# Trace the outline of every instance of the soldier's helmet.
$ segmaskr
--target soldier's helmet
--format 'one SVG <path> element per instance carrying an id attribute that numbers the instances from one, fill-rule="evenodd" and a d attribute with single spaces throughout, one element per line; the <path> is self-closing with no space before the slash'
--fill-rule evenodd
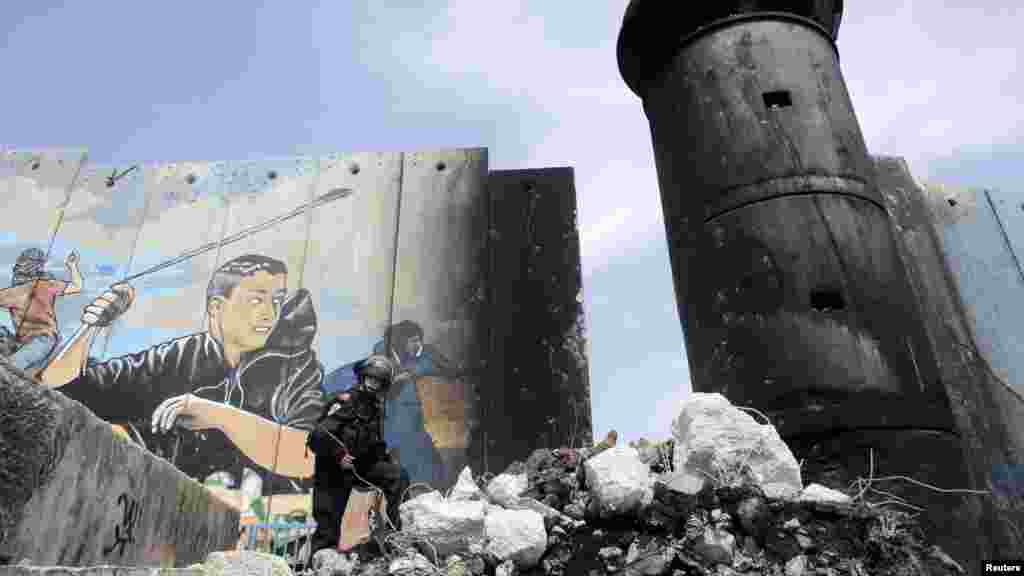
<path id="1" fill-rule="evenodd" d="M 393 362 L 383 355 L 372 355 L 364 360 L 356 366 L 355 372 L 361 383 L 365 383 L 368 388 L 375 392 L 379 390 L 388 390 L 392 383 L 395 373 L 395 366 Z"/>

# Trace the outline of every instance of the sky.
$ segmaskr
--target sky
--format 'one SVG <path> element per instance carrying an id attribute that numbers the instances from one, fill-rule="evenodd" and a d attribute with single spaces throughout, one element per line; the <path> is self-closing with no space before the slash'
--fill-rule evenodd
<path id="1" fill-rule="evenodd" d="M 680 404 L 690 393 L 688 366 L 674 298 L 649 130 L 639 99 L 627 89 L 616 67 L 615 41 L 627 1 L 557 2 L 469 1 L 420 3 L 385 1 L 251 3 L 234 0 L 213 3 L 183 0 L 168 6 L 124 1 L 95 2 L 5 2 L 0 9 L 0 62 L 5 88 L 0 99 L 0 146 L 16 148 L 86 146 L 92 162 L 103 164 L 187 160 L 246 160 L 300 153 L 431 150 L 452 147 L 488 147 L 490 169 L 572 166 L 575 170 L 587 316 L 595 436 L 615 428 L 625 440 L 667 437 Z M 1016 0 L 949 0 L 940 8 L 934 1 L 864 0 L 848 3 L 838 38 L 842 70 L 870 152 L 905 157 L 917 179 L 1018 192 L 1024 173 L 1024 75 L 1018 67 L 1024 11 Z"/>

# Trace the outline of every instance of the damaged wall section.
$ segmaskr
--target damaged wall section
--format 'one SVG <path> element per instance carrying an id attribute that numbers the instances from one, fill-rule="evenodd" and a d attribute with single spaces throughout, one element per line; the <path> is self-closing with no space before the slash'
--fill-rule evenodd
<path id="1" fill-rule="evenodd" d="M 898 244 L 924 319 L 926 329 L 960 434 L 970 485 L 944 488 L 966 488 L 991 492 L 991 496 L 958 496 L 957 514 L 965 532 L 975 534 L 978 542 L 986 544 L 981 554 L 989 555 L 1024 549 L 1024 489 L 1019 472 L 1024 461 L 1024 401 L 992 370 L 999 356 L 992 354 L 993 346 L 1012 346 L 1014 339 L 1004 334 L 993 341 L 993 333 L 1008 327 L 1004 319 L 977 311 L 1002 307 L 1011 318 L 1021 309 L 1009 306 L 1007 291 L 1020 294 L 1020 284 L 1012 274 L 1002 273 L 1002 281 L 992 281 L 1004 267 L 991 264 L 1010 261 L 1006 246 L 997 238 L 998 228 L 985 196 L 924 189 L 914 180 L 903 158 L 876 157 L 877 177 L 899 240 Z M 1001 478 L 1001 470 L 1019 471 L 1009 478 Z M 978 289 L 983 284 L 991 289 L 983 299 Z"/>
<path id="2" fill-rule="evenodd" d="M 490 204 L 488 310 L 487 381 L 502 390 L 486 399 L 480 451 L 486 465 L 480 470 L 501 471 L 514 460 L 524 460 L 534 448 L 592 444 L 591 400 L 586 347 L 574 176 L 572 168 L 551 168 L 546 169 L 491 171 L 488 182 Z"/>
<path id="3" fill-rule="evenodd" d="M 38 565 L 183 565 L 202 561 L 209 552 L 233 546 L 237 541 L 239 514 L 167 462 L 112 432 L 111 427 L 82 405 L 27 378 L 24 373 L 0 359 L 0 420 L 5 423 L 0 439 L 0 554 L 7 561 L 27 559 Z"/>

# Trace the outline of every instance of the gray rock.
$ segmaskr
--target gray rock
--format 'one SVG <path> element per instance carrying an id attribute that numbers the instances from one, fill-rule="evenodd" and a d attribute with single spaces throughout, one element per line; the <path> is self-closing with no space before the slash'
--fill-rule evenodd
<path id="1" fill-rule="evenodd" d="M 211 576 L 248 576 L 254 574 L 273 576 L 293 576 L 291 569 L 283 558 L 269 554 L 250 551 L 228 551 L 210 553 L 203 565 L 204 572 Z"/>

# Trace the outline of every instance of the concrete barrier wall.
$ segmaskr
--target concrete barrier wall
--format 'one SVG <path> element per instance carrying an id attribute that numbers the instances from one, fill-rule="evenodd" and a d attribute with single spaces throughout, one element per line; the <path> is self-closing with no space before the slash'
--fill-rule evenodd
<path id="1" fill-rule="evenodd" d="M 461 149 L 411 153 L 334 154 L 238 162 L 187 162 L 94 167 L 79 150 L 5 151 L 0 159 L 0 192 L 8 199 L 0 237 L 0 298 L 11 312 L 11 323 L 0 339 L 12 361 L 31 371 L 44 385 L 61 391 L 200 482 L 227 484 L 238 491 L 240 509 L 259 514 L 280 494 L 309 494 L 313 457 L 305 451 L 305 439 L 327 396 L 354 384 L 353 364 L 374 352 L 395 358 L 403 375 L 388 401 L 384 436 L 413 480 L 447 488 L 467 463 L 477 471 L 524 456 L 539 442 L 550 445 L 589 440 L 590 424 L 572 174 L 568 169 L 499 174 L 489 186 L 486 149 Z M 118 282 L 135 290 L 132 305 L 111 326 L 96 330 L 82 323 L 88 305 Z M 502 414 L 539 416 L 515 435 L 494 426 Z M 552 427 L 551 418 L 570 417 L 574 426 Z M 491 406 L 489 436 L 482 424 L 484 406 Z M 260 493 L 272 500 L 249 506 Z"/>
<path id="2" fill-rule="evenodd" d="M 169 464 L 112 431 L 111 427 L 80 404 L 37 384 L 4 360 L 0 362 L 0 420 L 5 423 L 0 440 L 0 556 L 15 562 L 26 559 L 37 565 L 185 565 L 202 561 L 208 552 L 232 547 L 237 541 L 239 513 L 215 498 L 212 494 Z"/>
<path id="3" fill-rule="evenodd" d="M 938 361 L 942 381 L 947 390 L 958 427 L 971 486 L 940 486 L 985 491 L 985 495 L 965 495 L 957 498 L 956 513 L 962 534 L 969 534 L 978 547 L 976 556 L 989 558 L 1024 548 L 1024 491 L 1021 485 L 1009 490 L 997 485 L 999 470 L 1007 467 L 1019 469 L 1024 462 L 1024 444 L 1021 436 L 1024 407 L 1016 393 L 997 376 L 983 345 L 987 340 L 992 351 L 994 334 L 1004 331 L 998 338 L 1013 338 L 1005 329 L 1011 327 L 1002 320 L 989 324 L 977 310 L 1003 308 L 1012 317 L 1008 295 L 1016 289 L 1016 279 L 1006 270 L 1007 255 L 993 220 L 984 216 L 989 207 L 975 203 L 976 196 L 953 195 L 923 188 L 913 179 L 904 160 L 897 158 L 876 158 L 878 181 L 900 240 L 899 245 L 925 322 L 930 343 Z M 991 289 L 987 295 L 978 289 L 985 284 Z"/>

